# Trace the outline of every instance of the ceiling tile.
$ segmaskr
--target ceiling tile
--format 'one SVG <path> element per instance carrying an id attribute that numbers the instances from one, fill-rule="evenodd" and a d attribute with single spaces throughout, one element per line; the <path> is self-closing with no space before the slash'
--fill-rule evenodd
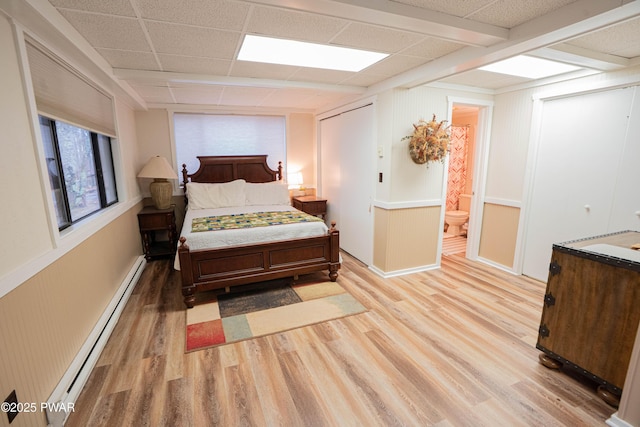
<path id="1" fill-rule="evenodd" d="M 263 101 L 263 106 L 286 108 L 290 107 L 293 103 L 299 108 L 316 109 L 326 105 L 341 102 L 346 103 L 356 99 L 358 95 L 347 95 L 340 93 L 316 91 L 318 90 L 298 88 L 296 89 L 290 88 L 276 90 L 267 98 Z"/>
<path id="2" fill-rule="evenodd" d="M 343 46 L 370 50 L 378 52 L 394 53 L 404 49 L 408 46 L 421 41 L 426 37 L 408 32 L 387 29 L 370 25 L 356 23 L 352 23 L 336 37 L 330 43 Z"/>
<path id="3" fill-rule="evenodd" d="M 117 15 L 121 16 L 136 17 L 135 12 L 129 0 L 111 0 L 107 1 L 103 0 L 50 0 L 50 3 L 57 8 L 69 9 L 106 14 Z"/>
<path id="4" fill-rule="evenodd" d="M 102 48 L 98 48 L 97 50 L 113 68 L 135 69 L 146 70 L 152 70 L 157 71 L 161 70 L 153 54 L 149 52 L 138 52 L 118 50 Z"/>
<path id="5" fill-rule="evenodd" d="M 440 0 L 391 0 L 391 1 L 443 13 L 459 17 L 464 17 L 473 12 L 491 3 L 496 0 L 468 0 L 462 1 Z"/>
<path id="6" fill-rule="evenodd" d="M 481 70 L 474 70 L 462 73 L 461 73 L 438 81 L 451 84 L 457 84 L 488 89 L 496 89 L 509 86 L 530 82 L 530 79 L 485 71 Z"/>
<path id="7" fill-rule="evenodd" d="M 223 92 L 223 88 L 220 86 L 207 85 L 209 86 L 197 85 L 172 85 L 171 90 L 178 104 L 201 104 L 218 105 L 219 103 L 220 97 Z"/>
<path id="8" fill-rule="evenodd" d="M 343 71 L 320 69 L 316 68 L 300 67 L 293 75 L 290 79 L 294 81 L 312 82 L 332 84 L 337 84 L 346 79 L 351 77 L 356 73 Z"/>
<path id="9" fill-rule="evenodd" d="M 429 37 L 426 39 L 403 50 L 399 53 L 406 55 L 418 56 L 429 59 L 434 59 L 466 47 L 466 45 Z"/>
<path id="10" fill-rule="evenodd" d="M 640 40 L 640 17 L 620 24 L 619 25 L 603 29 L 569 41 L 568 40 L 567 44 L 576 46 L 603 53 L 609 53 L 629 58 L 638 56 L 638 44 Z"/>
<path id="11" fill-rule="evenodd" d="M 537 17 L 551 12 L 561 7 L 572 3 L 577 0 L 538 0 L 534 1 L 528 0 L 499 0 L 476 12 L 470 14 L 467 18 L 497 26 L 507 28 L 512 28 L 527 21 Z"/>
<path id="12" fill-rule="evenodd" d="M 207 74 L 221 76 L 226 76 L 229 70 L 232 61 L 226 60 L 185 56 L 161 54 L 157 54 L 163 71 L 184 73 L 191 74 Z"/>
<path id="13" fill-rule="evenodd" d="M 265 98 L 275 90 L 271 88 L 251 87 L 228 86 L 225 87 L 221 97 L 221 104 L 237 106 L 241 105 L 256 106 L 261 106 Z"/>
<path id="14" fill-rule="evenodd" d="M 340 83 L 348 85 L 367 87 L 388 78 L 388 76 L 384 75 L 367 72 L 360 72 L 349 78 Z"/>
<path id="15" fill-rule="evenodd" d="M 149 85 L 141 85 L 134 82 L 129 82 L 130 86 L 147 102 L 152 103 L 172 103 L 174 102 L 173 98 L 169 89 L 166 85 L 161 86 Z"/>
<path id="16" fill-rule="evenodd" d="M 184 55 L 222 59 L 233 59 L 240 37 L 240 33 L 236 32 L 227 31 L 181 25 L 162 23 L 155 21 L 145 21 L 153 46 L 158 53 L 162 53 Z"/>
<path id="17" fill-rule="evenodd" d="M 291 11 L 287 10 L 267 7 L 256 7 L 253 11 L 249 20 L 247 28 L 247 32 L 261 35 L 287 38 L 320 43 L 327 43 L 343 28 L 347 25 L 348 21 L 341 19 L 307 13 Z"/>
<path id="18" fill-rule="evenodd" d="M 406 71 L 428 62 L 428 59 L 413 56 L 393 55 L 367 68 L 366 71 L 375 74 L 390 76 Z"/>
<path id="19" fill-rule="evenodd" d="M 110 15 L 96 14 L 66 10 L 59 11 L 70 23 L 75 28 L 95 47 L 100 47 L 125 50 L 140 51 L 151 51 L 143 32 L 137 20 L 125 17 L 118 17 Z"/>
<path id="20" fill-rule="evenodd" d="M 239 30 L 243 28 L 250 6 L 241 2 L 218 0 L 138 0 L 142 18 L 155 20 L 223 29 Z"/>
<path id="21" fill-rule="evenodd" d="M 299 68 L 294 66 L 262 63 L 247 61 L 234 61 L 230 74 L 230 76 L 237 77 L 263 78 L 268 79 L 288 80 Z"/>

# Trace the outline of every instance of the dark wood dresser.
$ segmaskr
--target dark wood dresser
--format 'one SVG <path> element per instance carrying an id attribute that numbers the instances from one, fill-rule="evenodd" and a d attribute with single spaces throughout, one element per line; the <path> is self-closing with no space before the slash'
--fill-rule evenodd
<path id="1" fill-rule="evenodd" d="M 631 249 L 632 245 L 640 244 L 640 232 L 625 231 L 553 245 L 552 255 L 538 338 L 536 347 L 544 353 L 540 355 L 540 362 L 551 368 L 563 367 L 575 370 L 599 384 L 598 394 L 611 405 L 616 406 L 623 387 L 640 319 L 640 251 Z"/>

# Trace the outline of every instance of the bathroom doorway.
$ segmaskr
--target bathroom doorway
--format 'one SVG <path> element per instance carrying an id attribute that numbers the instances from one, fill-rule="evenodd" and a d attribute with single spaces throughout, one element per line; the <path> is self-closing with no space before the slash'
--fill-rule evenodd
<path id="1" fill-rule="evenodd" d="M 442 235 L 442 255 L 466 255 L 470 228 L 472 208 L 478 128 L 479 115 L 481 110 L 479 106 L 453 103 L 450 125 L 450 152 L 446 163 L 447 171 L 444 206 L 444 225 Z"/>

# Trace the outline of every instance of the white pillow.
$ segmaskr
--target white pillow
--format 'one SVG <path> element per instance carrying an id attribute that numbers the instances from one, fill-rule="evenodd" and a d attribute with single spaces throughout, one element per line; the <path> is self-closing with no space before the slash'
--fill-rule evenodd
<path id="1" fill-rule="evenodd" d="M 246 205 L 290 205 L 289 191 L 287 185 L 277 182 L 270 182 L 268 183 L 246 183 L 245 187 L 246 201 Z"/>
<path id="2" fill-rule="evenodd" d="M 226 183 L 187 183 L 188 208 L 193 209 L 203 209 L 241 206 L 245 206 L 245 189 L 246 181 L 242 180 L 237 180 Z"/>

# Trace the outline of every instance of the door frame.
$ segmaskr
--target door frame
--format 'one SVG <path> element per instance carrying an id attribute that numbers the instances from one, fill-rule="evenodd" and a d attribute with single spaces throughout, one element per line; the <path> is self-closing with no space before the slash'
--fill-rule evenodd
<path id="1" fill-rule="evenodd" d="M 464 105 L 478 108 L 478 119 L 474 155 L 474 167 L 471 205 L 469 215 L 469 223 L 467 239 L 467 246 L 465 254 L 466 259 L 477 260 L 479 256 L 479 249 L 482 219 L 485 196 L 491 130 L 494 102 L 489 100 L 448 96 L 448 123 L 452 123 L 453 109 L 454 105 Z M 441 263 L 443 237 L 444 231 L 444 218 L 446 207 L 446 200 L 448 177 L 449 155 L 445 159 L 441 197 L 441 213 L 437 254 L 437 264 Z"/>

